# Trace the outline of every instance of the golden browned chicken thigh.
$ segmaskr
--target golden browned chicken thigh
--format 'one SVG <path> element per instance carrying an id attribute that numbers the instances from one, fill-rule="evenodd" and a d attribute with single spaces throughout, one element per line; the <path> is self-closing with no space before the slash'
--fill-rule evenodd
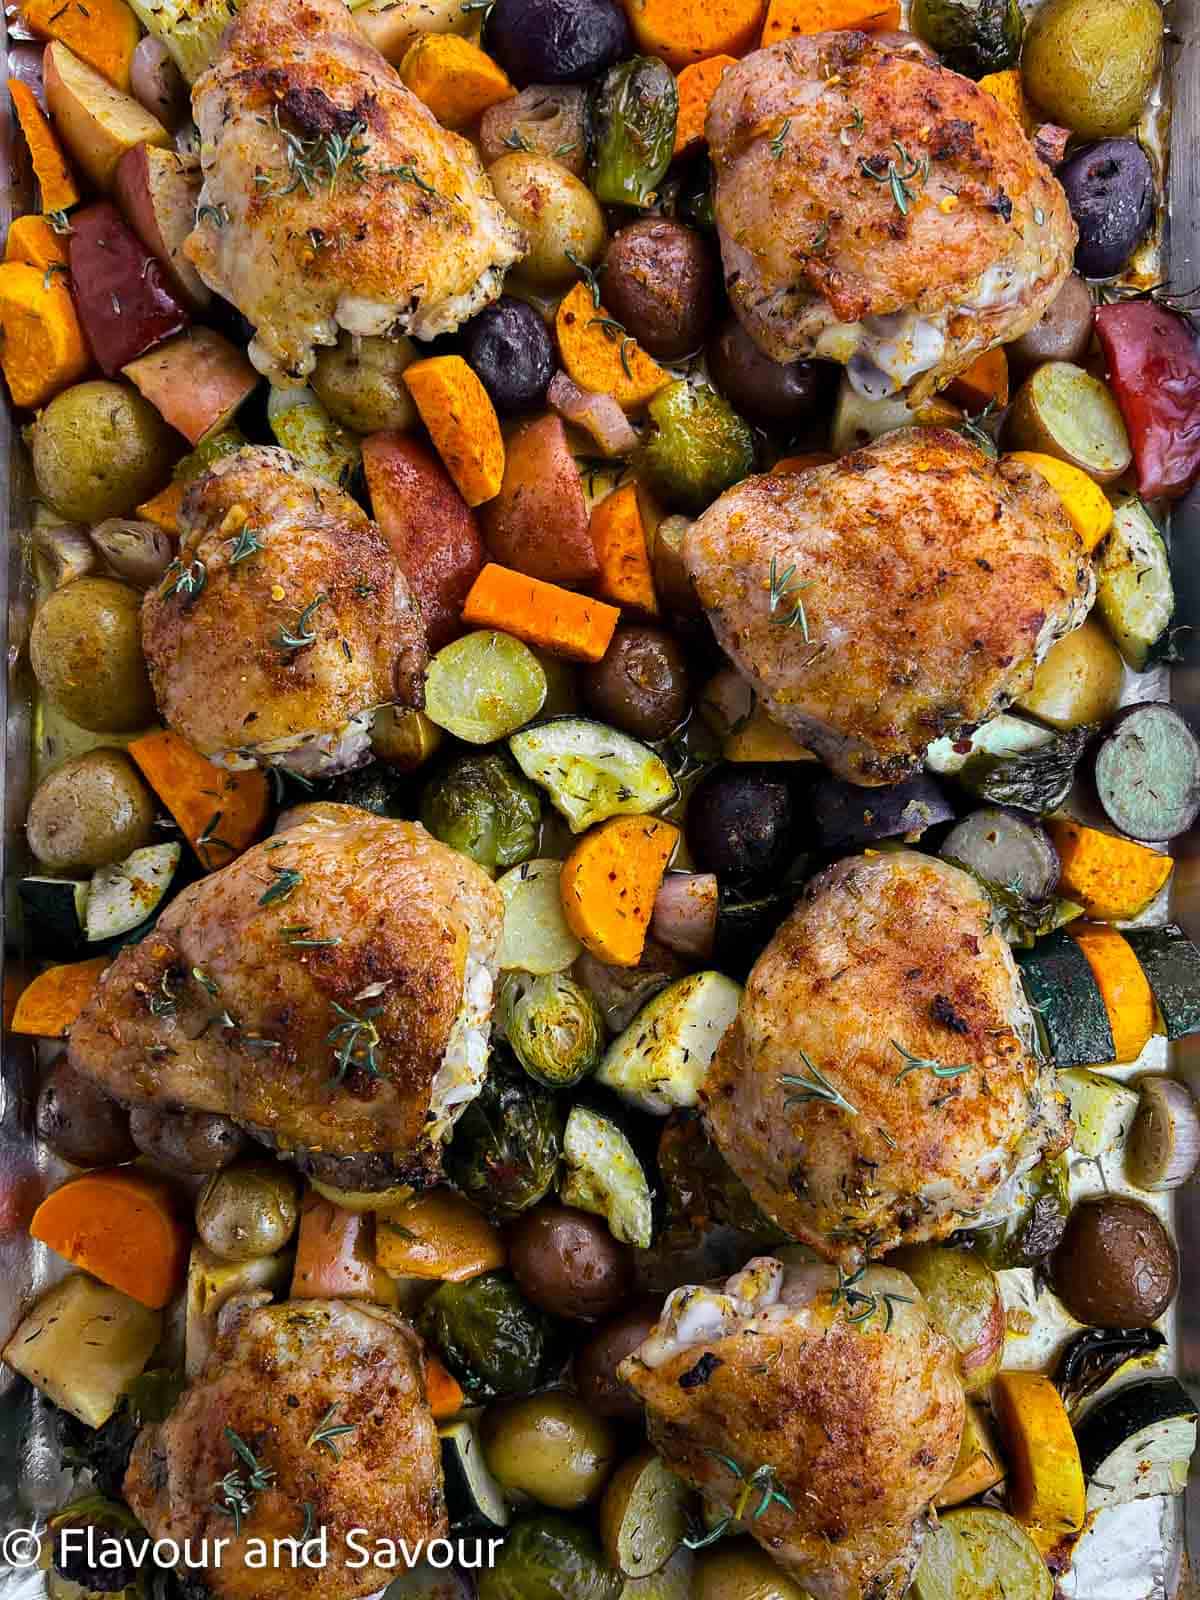
<path id="1" fill-rule="evenodd" d="M 273 1600 L 300 1595 L 344 1600 L 378 1591 L 391 1575 L 361 1557 L 378 1540 L 418 1542 L 445 1536 L 447 1526 L 437 1432 L 426 1398 L 420 1340 L 400 1316 L 364 1302 L 306 1300 L 244 1309 L 231 1303 L 223 1313 L 216 1348 L 200 1378 L 184 1393 L 165 1422 L 145 1427 L 136 1441 L 123 1487 L 130 1506 L 153 1538 L 190 1541 L 193 1552 L 221 1538 L 229 1543 L 204 1574 L 210 1593 L 225 1600 Z M 314 1548 L 311 1565 L 289 1557 L 247 1563 L 247 1540 L 297 1540 L 306 1532 L 327 1542 L 323 1562 Z"/>
<path id="2" fill-rule="evenodd" d="M 1017 697 L 1030 684 L 1036 663 L 1055 640 L 1081 623 L 1094 598 L 1095 575 L 1058 497 L 1038 473 L 1015 461 L 993 461 L 954 432 L 930 428 L 902 429 L 837 461 L 801 472 L 750 478 L 723 494 L 689 530 L 684 549 L 685 563 L 719 641 L 774 716 L 844 779 L 868 786 L 898 782 L 918 768 L 931 741 L 977 726 Z"/>
<path id="3" fill-rule="evenodd" d="M 945 384 L 985 349 L 1019 337 L 1040 318 L 1071 269 L 1076 232 L 1063 192 L 1009 112 L 977 84 L 931 62 L 921 43 L 840 31 L 792 38 L 755 52 L 725 73 L 710 106 L 706 128 L 716 173 L 715 209 L 730 300 L 750 336 L 778 362 L 816 356 L 844 363 L 856 388 L 880 397 L 909 384 L 915 398 Z"/>
<path id="4" fill-rule="evenodd" d="M 818 876 L 754 965 L 734 1022 L 725 1034 L 701 1090 L 701 1104 L 715 1143 L 761 1209 L 789 1234 L 848 1268 L 905 1243 L 942 1239 L 956 1229 L 1012 1208 L 1011 1181 L 1066 1145 L 1070 1128 L 1051 1065 L 1036 1055 L 1034 1019 L 1008 945 L 995 922 L 990 898 L 971 875 L 932 856 L 906 851 L 848 858 Z"/>
<path id="5" fill-rule="evenodd" d="M 349 496 L 307 470 L 284 450 L 254 447 L 222 459 L 188 491 L 180 516 L 182 538 L 178 559 L 143 603 L 143 644 L 162 718 L 197 749 L 229 766 L 281 765 L 310 776 L 327 775 L 370 759 L 370 713 L 381 704 L 422 705 L 427 651 L 419 610 L 387 541 Z"/>
<path id="6" fill-rule="evenodd" d="M 813 1600 L 899 1600 L 921 1549 L 925 1510 L 955 1466 L 965 1405 L 953 1347 L 930 1324 L 912 1280 L 896 1270 L 873 1266 L 851 1280 L 827 1265 L 786 1266 L 774 1257 L 754 1259 L 719 1290 L 696 1286 L 675 1289 L 649 1338 L 620 1368 L 620 1376 L 646 1404 L 650 1439 L 667 1462 L 792 1573 Z"/>
<path id="7" fill-rule="evenodd" d="M 208 285 L 235 304 L 257 330 L 248 352 L 255 364 L 276 383 L 302 382 L 315 364 L 315 346 L 336 344 L 339 328 L 362 336 L 402 332 L 427 339 L 452 330 L 499 295 L 505 269 L 524 253 L 524 235 L 497 202 L 474 149 L 466 140 L 444 129 L 358 30 L 343 0 L 246 0 L 215 64 L 194 86 L 193 109 L 200 132 L 204 185 L 186 253 Z"/>
<path id="8" fill-rule="evenodd" d="M 502 914 L 499 892 L 473 861 L 439 843 L 417 824 L 387 820 L 353 807 L 322 804 L 308 809 L 295 824 L 180 893 L 142 943 L 122 950 L 71 1032 L 70 1060 L 121 1102 L 223 1113 L 315 1175 L 347 1188 L 372 1189 L 434 1180 L 440 1142 L 487 1074 L 488 1030 Z"/>

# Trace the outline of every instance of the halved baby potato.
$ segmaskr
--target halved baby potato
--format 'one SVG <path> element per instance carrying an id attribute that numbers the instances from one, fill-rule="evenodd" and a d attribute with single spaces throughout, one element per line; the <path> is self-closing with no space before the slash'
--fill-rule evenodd
<path id="1" fill-rule="evenodd" d="M 1124 420 L 1113 394 L 1103 382 L 1069 361 L 1048 361 L 1031 374 L 1018 391 L 1007 422 L 1007 441 L 1012 449 L 1043 452 L 1078 467 L 1098 482 L 1105 483 L 1120 477 L 1130 465 L 1132 454 Z"/>

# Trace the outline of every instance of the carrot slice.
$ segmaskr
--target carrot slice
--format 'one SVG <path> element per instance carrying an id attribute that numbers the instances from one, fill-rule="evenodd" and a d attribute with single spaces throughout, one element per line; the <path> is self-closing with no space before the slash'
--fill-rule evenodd
<path id="1" fill-rule="evenodd" d="M 634 966 L 640 961 L 656 895 L 679 838 L 679 829 L 656 817 L 644 816 L 616 816 L 587 833 L 574 848 L 561 869 L 560 890 L 564 914 L 570 929 L 592 954 L 609 965 Z"/>
<path id="2" fill-rule="evenodd" d="M 697 61 L 721 54 L 740 56 L 754 47 L 763 18 L 764 0 L 667 0 L 625 0 L 626 10 L 639 50 L 643 53 L 660 57 L 675 71 Z"/>
<path id="3" fill-rule="evenodd" d="M 630 606 L 652 615 L 658 615 L 658 605 L 636 485 L 631 483 L 618 488 L 595 505 L 590 520 L 590 534 L 600 568 L 598 586 L 600 594 L 618 606 Z"/>
<path id="4" fill-rule="evenodd" d="M 465 1395 L 459 1383 L 435 1355 L 425 1353 L 425 1379 L 427 1399 L 435 1421 L 444 1421 L 456 1415 L 465 1405 Z"/>
<path id="5" fill-rule="evenodd" d="M 53 1038 L 65 1036 L 79 1016 L 94 992 L 101 974 L 108 964 L 108 957 L 97 957 L 76 963 L 51 967 L 34 979 L 21 993 L 15 1005 L 10 1026 L 13 1032 L 34 1037 Z"/>
<path id="6" fill-rule="evenodd" d="M 89 353 L 65 276 L 50 265 L 43 269 L 15 261 L 0 263 L 0 328 L 3 332 L 0 360 L 15 405 L 27 407 L 40 406 L 84 375 L 90 364 Z"/>
<path id="7" fill-rule="evenodd" d="M 414 362 L 404 371 L 403 379 L 442 460 L 468 506 L 473 507 L 493 498 L 501 487 L 505 461 L 504 444 L 494 406 L 474 371 L 457 355 L 445 355 Z"/>
<path id="8" fill-rule="evenodd" d="M 705 140 L 705 123 L 710 103 L 726 69 L 737 64 L 735 56 L 725 54 L 718 54 L 685 67 L 677 76 L 678 109 L 674 150 L 674 157 L 692 153 Z"/>
<path id="9" fill-rule="evenodd" d="M 669 374 L 653 360 L 604 308 L 595 304 L 590 290 L 580 282 L 561 301 L 556 317 L 556 331 L 562 363 L 569 377 L 582 389 L 612 395 L 626 412 L 636 411 L 671 380 Z M 405 374 L 407 380 L 412 370 L 411 366 Z"/>
<path id="10" fill-rule="evenodd" d="M 64 236 L 55 232 L 45 217 L 32 213 L 28 213 L 14 219 L 10 225 L 6 242 L 5 259 L 23 263 L 46 270 L 52 267 L 67 270 L 69 266 L 68 252 Z"/>
<path id="11" fill-rule="evenodd" d="M 601 659 L 610 643 L 620 615 L 618 608 L 490 562 L 483 568 L 467 596 L 462 615 L 463 622 L 471 626 L 497 629 L 567 659 L 594 662 Z"/>
<path id="12" fill-rule="evenodd" d="M 258 769 L 230 772 L 207 760 L 175 733 L 165 730 L 148 733 L 130 743 L 127 751 L 182 830 L 203 865 L 209 870 L 225 865 L 256 841 L 265 829 L 269 807 L 269 791 L 266 776 Z"/>
<path id="13" fill-rule="evenodd" d="M 124 0 L 87 0 L 86 6 L 76 0 L 26 0 L 21 9 L 22 20 L 40 37 L 61 40 L 80 58 L 102 74 L 122 92 L 130 92 L 132 57 L 141 32 L 137 18 Z"/>
<path id="14" fill-rule="evenodd" d="M 1152 991 L 1132 947 L 1117 929 L 1103 924 L 1072 924 L 1065 931 L 1078 943 L 1088 962 L 1105 1006 L 1114 1043 L 1114 1061 L 1129 1064 L 1138 1058 L 1155 1029 L 1156 1009 Z"/>
<path id="15" fill-rule="evenodd" d="M 186 1275 L 191 1232 L 180 1219 L 172 1191 L 160 1181 L 135 1168 L 116 1168 L 85 1174 L 62 1185 L 45 1198 L 31 1219 L 30 1234 L 73 1264 L 152 1309 L 162 1308 L 182 1286 Z"/>
<path id="16" fill-rule="evenodd" d="M 66 158 L 45 114 L 39 106 L 31 88 L 21 81 L 9 78 L 8 87 L 20 126 L 29 148 L 35 175 L 39 184 L 43 213 L 67 211 L 79 201 L 80 193 Z"/>
<path id="17" fill-rule="evenodd" d="M 849 30 L 868 31 L 895 30 L 901 27 L 900 0 L 770 0 L 761 38 L 763 47 L 792 36 Z"/>

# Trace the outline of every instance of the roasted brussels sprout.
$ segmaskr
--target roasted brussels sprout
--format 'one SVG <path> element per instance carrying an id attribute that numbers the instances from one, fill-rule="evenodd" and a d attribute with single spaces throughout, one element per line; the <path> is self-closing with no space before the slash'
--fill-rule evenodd
<path id="1" fill-rule="evenodd" d="M 128 1508 L 99 1494 L 91 1494 L 73 1503 L 51 1517 L 48 1530 L 51 1537 L 51 1563 L 53 1571 L 68 1583 L 90 1593 L 124 1593 L 138 1583 L 139 1565 L 136 1547 L 143 1530 Z M 104 1550 L 104 1561 L 99 1563 L 89 1547 Z M 88 1530 L 92 1530 L 92 1541 L 87 1538 Z"/>
<path id="2" fill-rule="evenodd" d="M 520 1071 L 504 1051 L 494 1050 L 488 1078 L 478 1096 L 470 1102 L 458 1120 L 443 1162 L 450 1179 L 495 1220 L 513 1218 L 541 1200 L 551 1190 L 561 1153 L 562 1122 L 553 1096 Z"/>
<path id="3" fill-rule="evenodd" d="M 527 1517 L 512 1525 L 495 1565 L 479 1575 L 478 1600 L 618 1600 L 626 1581 L 618 1571 L 607 1566 L 594 1536 L 585 1526 L 560 1515 L 549 1514 Z"/>
<path id="4" fill-rule="evenodd" d="M 531 1393 L 544 1379 L 552 1359 L 555 1329 L 551 1319 L 525 1301 L 508 1273 L 492 1271 L 464 1282 L 443 1282 L 423 1307 L 418 1322 L 419 1332 L 432 1344 L 471 1400 L 489 1400 L 503 1394 Z"/>
<path id="5" fill-rule="evenodd" d="M 637 457 L 636 467 L 652 489 L 673 506 L 695 514 L 701 511 L 724 490 L 750 473 L 754 465 L 754 439 L 750 428 L 714 389 L 679 380 L 662 389 L 648 404 L 650 426 Z"/>
<path id="6" fill-rule="evenodd" d="M 358 807 L 380 817 L 402 818 L 411 816 L 413 792 L 403 778 L 381 762 L 377 761 L 343 774 L 332 782 L 325 798 L 334 803 Z"/>
<path id="7" fill-rule="evenodd" d="M 593 103 L 594 153 L 590 176 L 590 186 L 601 203 L 647 207 L 651 202 L 672 158 L 678 111 L 678 96 L 674 77 L 664 62 L 655 57 L 633 57 L 610 69 L 599 86 Z"/>
<path id="8" fill-rule="evenodd" d="M 514 866 L 532 857 L 537 847 L 542 807 L 538 791 L 507 755 L 497 752 L 463 755 L 427 785 L 422 795 L 421 820 L 433 836 L 492 872 Z"/>
<path id="9" fill-rule="evenodd" d="M 518 1060 L 532 1078 L 550 1088 L 566 1088 L 576 1083 L 596 1069 L 606 1038 L 602 1014 L 591 993 L 562 972 L 536 976 L 515 972 L 506 979 L 500 998 L 500 1016 L 506 1037 Z"/>
<path id="10" fill-rule="evenodd" d="M 997 1270 L 1034 1265 L 1056 1250 L 1065 1230 L 1070 1209 L 1068 1190 L 1069 1178 L 1065 1157 L 1059 1156 L 1042 1162 L 1024 1177 L 1016 1207 L 999 1223 L 979 1229 L 974 1236 L 975 1246 L 989 1266 Z"/>
<path id="11" fill-rule="evenodd" d="M 1020 57 L 1023 20 L 1018 0 L 916 0 L 911 15 L 912 30 L 941 55 L 946 66 L 974 78 L 1016 66 Z"/>

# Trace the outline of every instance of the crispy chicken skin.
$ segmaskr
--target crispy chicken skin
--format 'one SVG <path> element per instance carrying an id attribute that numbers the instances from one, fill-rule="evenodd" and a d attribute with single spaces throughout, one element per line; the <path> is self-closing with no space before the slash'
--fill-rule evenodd
<path id="1" fill-rule="evenodd" d="M 193 87 L 193 110 L 200 132 L 203 181 L 196 226 L 183 248 L 207 285 L 234 303 L 258 330 L 248 352 L 257 367 L 278 384 L 302 382 L 315 364 L 315 346 L 336 344 L 339 327 L 365 336 L 404 331 L 425 339 L 452 330 L 499 295 L 505 269 L 524 253 L 525 237 L 497 201 L 471 144 L 443 128 L 358 30 L 342 0 L 246 0 L 215 64 Z"/>
<path id="2" fill-rule="evenodd" d="M 1034 1021 L 1009 946 L 995 925 L 987 892 L 964 870 L 923 854 L 907 851 L 847 858 L 816 877 L 750 973 L 737 1018 L 725 1034 L 702 1087 L 701 1101 L 710 1134 L 761 1209 L 788 1234 L 848 1268 L 902 1244 L 941 1239 L 981 1213 L 1006 1209 L 1006 1184 L 1069 1141 L 1070 1126 L 1051 1066 L 1036 1056 Z"/>
<path id="3" fill-rule="evenodd" d="M 429 1181 L 437 1165 L 437 1141 L 482 1083 L 502 908 L 499 892 L 474 862 L 439 843 L 417 824 L 383 819 L 354 807 L 324 804 L 306 809 L 300 821 L 180 893 L 142 943 L 120 951 L 71 1033 L 70 1060 L 120 1101 L 223 1113 L 312 1172 L 338 1182 L 340 1160 L 356 1175 L 345 1187 L 378 1188 L 391 1183 Z"/>
<path id="4" fill-rule="evenodd" d="M 143 646 L 159 708 L 164 720 L 198 750 L 235 766 L 259 760 L 318 775 L 369 759 L 368 711 L 384 703 L 421 706 L 427 653 L 420 612 L 385 538 L 349 496 L 304 468 L 284 450 L 252 447 L 220 461 L 187 492 L 180 517 L 182 537 L 178 561 L 143 602 Z"/>
<path id="5" fill-rule="evenodd" d="M 348 1568 L 347 1531 L 360 1528 L 359 1547 L 380 1539 L 417 1541 L 445 1537 L 447 1526 L 437 1432 L 426 1398 L 420 1340 L 399 1315 L 359 1302 L 306 1300 L 256 1307 L 223 1318 L 214 1355 L 163 1423 L 144 1427 L 135 1444 L 123 1487 L 130 1506 L 152 1536 L 190 1542 L 228 1540 L 220 1561 L 205 1573 L 210 1592 L 224 1600 L 269 1600 L 300 1595 L 342 1600 L 377 1592 L 391 1575 L 372 1565 Z M 245 1566 L 247 1539 L 299 1539 L 308 1505 L 313 1534 L 326 1529 L 328 1560 L 324 1567 L 283 1560 L 263 1566 Z M 246 1488 L 253 1468 L 233 1451 L 228 1429 L 252 1452 L 269 1482 L 248 1494 L 238 1533 L 228 1509 L 224 1479 L 236 1472 Z M 332 1425 L 351 1428 L 324 1446 L 312 1441 L 333 1407 Z"/>
<path id="6" fill-rule="evenodd" d="M 827 1265 L 786 1266 L 774 1257 L 759 1257 L 727 1281 L 723 1290 L 692 1286 L 675 1289 L 650 1337 L 619 1368 L 621 1377 L 645 1403 L 650 1440 L 671 1467 L 741 1524 L 817 1600 L 897 1600 L 906 1587 L 923 1539 L 925 1510 L 954 1467 L 965 1408 L 953 1347 L 930 1324 L 913 1282 L 895 1269 L 870 1267 L 850 1287 Z"/>
<path id="7" fill-rule="evenodd" d="M 973 727 L 1005 707 L 1030 684 L 1036 663 L 1056 639 L 1081 624 L 1095 594 L 1093 569 L 1057 497 L 1040 475 L 1018 462 L 992 461 L 956 433 L 931 427 L 899 430 L 828 465 L 745 480 L 722 495 L 689 530 L 683 551 L 686 566 L 720 643 L 774 716 L 844 779 L 869 786 L 899 782 L 919 767 L 929 742 Z"/>
<path id="8" fill-rule="evenodd" d="M 1017 338 L 1040 318 L 1071 269 L 1076 232 L 1063 192 L 1009 112 L 977 84 L 930 61 L 920 42 L 839 31 L 789 39 L 751 54 L 726 73 L 711 102 L 706 129 L 716 173 L 715 208 L 729 293 L 734 309 L 755 342 L 778 362 L 816 355 L 849 364 L 851 380 L 866 393 L 882 395 L 910 383 L 916 399 L 943 385 L 987 348 Z"/>

